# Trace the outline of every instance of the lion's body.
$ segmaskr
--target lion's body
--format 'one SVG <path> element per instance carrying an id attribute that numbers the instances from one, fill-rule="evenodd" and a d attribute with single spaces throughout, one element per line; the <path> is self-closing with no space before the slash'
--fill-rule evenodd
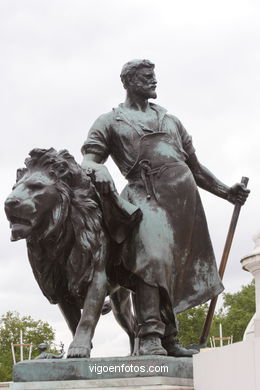
<path id="1" fill-rule="evenodd" d="M 34 149 L 26 161 L 26 168 L 19 172 L 17 183 L 12 192 L 6 200 L 6 214 L 12 225 L 12 237 L 14 241 L 22 238 L 26 238 L 29 259 L 34 275 L 43 293 L 51 303 L 57 303 L 62 311 L 71 330 L 75 337 L 70 347 L 68 355 L 72 357 L 78 357 L 89 356 L 93 334 L 108 288 L 106 273 L 106 266 L 109 256 L 110 239 L 104 225 L 97 194 L 89 176 L 75 161 L 73 157 L 66 151 L 57 152 L 54 150 Z M 131 337 L 133 333 L 133 324 L 131 318 L 126 325 L 124 320 L 121 324 Z M 121 322 L 123 310 L 118 306 L 115 311 L 117 319 Z M 129 304 L 129 294 L 120 292 L 121 297 Z M 83 309 L 82 317 L 79 309 Z"/>
<path id="2" fill-rule="evenodd" d="M 79 195 L 79 190 L 72 192 L 72 198 L 66 206 L 67 212 L 61 212 L 61 221 L 57 222 L 58 228 L 54 229 L 45 237 L 39 240 L 32 238 L 27 239 L 28 255 L 35 277 L 43 293 L 51 303 L 58 303 L 65 298 L 69 302 L 73 303 L 82 309 L 88 286 L 93 278 L 96 264 L 101 262 L 106 263 L 108 255 L 109 239 L 102 222 L 102 217 L 98 205 L 94 200 L 90 198 L 88 193 Z"/>

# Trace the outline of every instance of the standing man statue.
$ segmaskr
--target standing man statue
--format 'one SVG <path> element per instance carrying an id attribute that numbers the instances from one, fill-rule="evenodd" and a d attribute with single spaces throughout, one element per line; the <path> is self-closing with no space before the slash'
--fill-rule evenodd
<path id="1" fill-rule="evenodd" d="M 119 283 L 134 292 L 134 305 L 138 323 L 139 351 L 140 355 L 192 356 L 194 352 L 181 346 L 175 339 L 177 333 L 176 314 L 206 301 L 219 294 L 223 289 L 218 273 L 206 221 L 197 186 L 233 203 L 237 202 L 244 203 L 249 193 L 240 183 L 229 187 L 222 183 L 206 168 L 198 160 L 190 136 L 177 118 L 158 105 L 148 102 L 157 97 L 154 64 L 148 60 L 133 60 L 124 65 L 121 74 L 121 79 L 126 92 L 126 101 L 110 112 L 102 115 L 94 123 L 82 148 L 84 159 L 81 167 L 93 170 L 97 189 L 103 199 L 118 197 L 113 181 L 107 169 L 103 164 L 110 155 L 128 182 L 120 197 L 136 206 L 142 213 L 142 219 L 130 230 L 128 235 L 118 248 L 117 257 L 110 260 L 117 263 Z"/>

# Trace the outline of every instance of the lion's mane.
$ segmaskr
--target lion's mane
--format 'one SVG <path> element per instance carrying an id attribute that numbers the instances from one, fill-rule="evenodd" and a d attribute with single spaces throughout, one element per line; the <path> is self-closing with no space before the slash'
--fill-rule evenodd
<path id="1" fill-rule="evenodd" d="M 18 173 L 18 180 L 25 174 L 38 170 L 53 178 L 60 200 L 40 224 L 27 239 L 28 254 L 34 275 L 42 291 L 51 303 L 57 303 L 61 300 L 76 301 L 82 306 L 88 285 L 92 279 L 96 263 L 102 260 L 102 256 L 106 256 L 105 250 L 106 236 L 97 194 L 89 176 L 76 162 L 67 150 L 58 151 L 52 149 L 33 149 L 25 161 L 26 168 Z"/>

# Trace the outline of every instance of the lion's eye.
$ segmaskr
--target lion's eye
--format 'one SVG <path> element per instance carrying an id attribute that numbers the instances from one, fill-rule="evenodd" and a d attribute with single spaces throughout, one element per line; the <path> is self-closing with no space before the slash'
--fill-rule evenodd
<path id="1" fill-rule="evenodd" d="M 43 188 L 44 188 L 44 184 L 39 182 L 40 183 L 27 183 L 27 188 L 31 190 L 39 190 Z"/>

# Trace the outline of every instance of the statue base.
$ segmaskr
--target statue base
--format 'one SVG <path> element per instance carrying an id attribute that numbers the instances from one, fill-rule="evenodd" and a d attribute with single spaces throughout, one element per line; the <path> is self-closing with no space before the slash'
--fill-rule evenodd
<path id="1" fill-rule="evenodd" d="M 194 386 L 186 386 L 185 384 L 177 385 L 175 383 L 180 381 L 173 378 L 151 377 L 149 378 L 133 378 L 121 379 L 123 378 L 115 379 L 91 380 L 68 381 L 36 382 L 27 382 L 11 383 L 10 390 L 82 390 L 110 390 L 114 389 L 127 390 L 194 390 Z"/>
<path id="2" fill-rule="evenodd" d="M 150 390 L 159 388 L 160 390 L 169 389 L 193 390 L 193 367 L 192 358 L 179 358 L 159 356 L 138 356 L 136 357 L 122 357 L 71 359 L 53 360 L 37 360 L 20 362 L 14 366 L 14 381 L 11 386 L 11 390 L 28 390 L 85 389 L 89 390 L 94 389 L 108 389 L 117 388 L 131 390 L 137 388 L 139 389 L 146 388 Z"/>

